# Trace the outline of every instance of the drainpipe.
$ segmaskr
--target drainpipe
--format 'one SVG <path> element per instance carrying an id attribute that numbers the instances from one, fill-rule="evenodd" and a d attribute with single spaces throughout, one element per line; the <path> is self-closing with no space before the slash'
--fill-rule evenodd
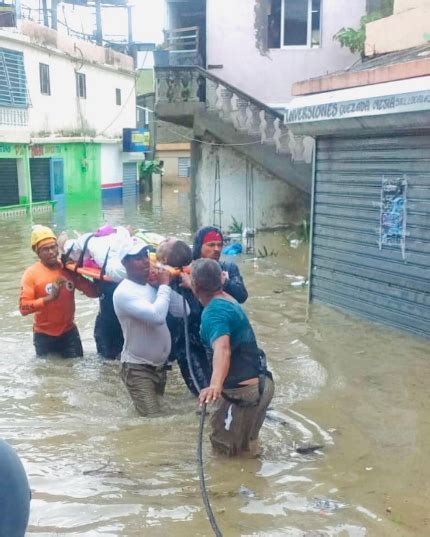
<path id="1" fill-rule="evenodd" d="M 191 177 L 190 200 L 190 223 L 192 231 L 196 231 L 198 227 L 197 218 L 197 206 L 196 208 L 197 200 L 197 178 L 198 168 L 201 158 L 201 144 L 198 139 L 191 141 L 191 168 L 190 173 Z"/>
<path id="2" fill-rule="evenodd" d="M 314 215 L 315 196 L 316 178 L 316 160 L 318 139 L 316 137 L 314 146 L 312 162 L 312 183 L 311 194 L 310 217 L 310 221 L 309 228 L 310 226 L 309 241 L 309 252 L 308 275 L 308 307 L 311 300 L 312 266 L 313 247 Z"/>

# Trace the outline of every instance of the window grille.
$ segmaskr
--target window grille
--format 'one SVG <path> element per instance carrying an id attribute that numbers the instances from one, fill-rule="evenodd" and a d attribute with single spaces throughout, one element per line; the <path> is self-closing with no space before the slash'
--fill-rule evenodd
<path id="1" fill-rule="evenodd" d="M 30 103 L 27 86 L 23 57 L 23 53 L 3 48 L 0 48 L 0 106 L 7 107 L 27 108 Z"/>

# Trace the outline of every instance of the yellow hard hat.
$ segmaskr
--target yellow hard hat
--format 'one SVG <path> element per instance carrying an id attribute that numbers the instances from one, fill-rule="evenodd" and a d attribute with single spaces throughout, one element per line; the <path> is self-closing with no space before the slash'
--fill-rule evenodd
<path id="1" fill-rule="evenodd" d="M 43 240 L 50 239 L 57 240 L 55 235 L 53 231 L 49 227 L 41 225 L 34 225 L 32 229 L 31 238 L 31 245 L 33 250 L 35 250 L 38 243 Z"/>

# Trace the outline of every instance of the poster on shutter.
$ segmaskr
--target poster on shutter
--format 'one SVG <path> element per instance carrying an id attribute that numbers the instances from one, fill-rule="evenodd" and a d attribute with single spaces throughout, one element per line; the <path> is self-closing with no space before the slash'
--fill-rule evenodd
<path id="1" fill-rule="evenodd" d="M 406 221 L 407 189 L 407 178 L 405 176 L 397 178 L 387 178 L 383 177 L 381 191 L 380 233 L 379 242 L 379 249 L 381 250 L 383 246 L 399 246 L 402 254 L 402 259 L 405 259 Z"/>

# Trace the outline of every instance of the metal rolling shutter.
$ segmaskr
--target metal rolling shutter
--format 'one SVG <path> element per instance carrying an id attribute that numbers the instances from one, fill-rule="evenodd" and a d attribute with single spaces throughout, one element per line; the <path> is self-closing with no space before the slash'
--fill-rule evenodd
<path id="1" fill-rule="evenodd" d="M 32 158 L 30 161 L 30 171 L 32 194 L 32 201 L 35 202 L 46 201 L 51 199 L 50 186 L 50 159 L 40 158 Z"/>
<path id="2" fill-rule="evenodd" d="M 369 319 L 430 337 L 430 135 L 400 137 L 339 139 L 319 139 L 317 145 L 313 230 L 311 299 L 337 306 Z M 407 187 L 405 260 L 399 246 L 384 246 L 379 250 L 379 230 L 381 206 L 382 177 L 393 177 L 403 176 L 407 177 Z"/>
<path id="3" fill-rule="evenodd" d="M 129 198 L 136 197 L 137 193 L 137 167 L 135 162 L 133 163 L 123 163 L 123 197 Z"/>
<path id="4" fill-rule="evenodd" d="M 17 205 L 19 204 L 19 189 L 18 184 L 17 163 L 17 159 L 0 159 L 0 206 Z"/>
<path id="5" fill-rule="evenodd" d="M 190 158 L 188 157 L 179 157 L 178 160 L 178 176 L 181 177 L 189 177 L 190 175 Z"/>

